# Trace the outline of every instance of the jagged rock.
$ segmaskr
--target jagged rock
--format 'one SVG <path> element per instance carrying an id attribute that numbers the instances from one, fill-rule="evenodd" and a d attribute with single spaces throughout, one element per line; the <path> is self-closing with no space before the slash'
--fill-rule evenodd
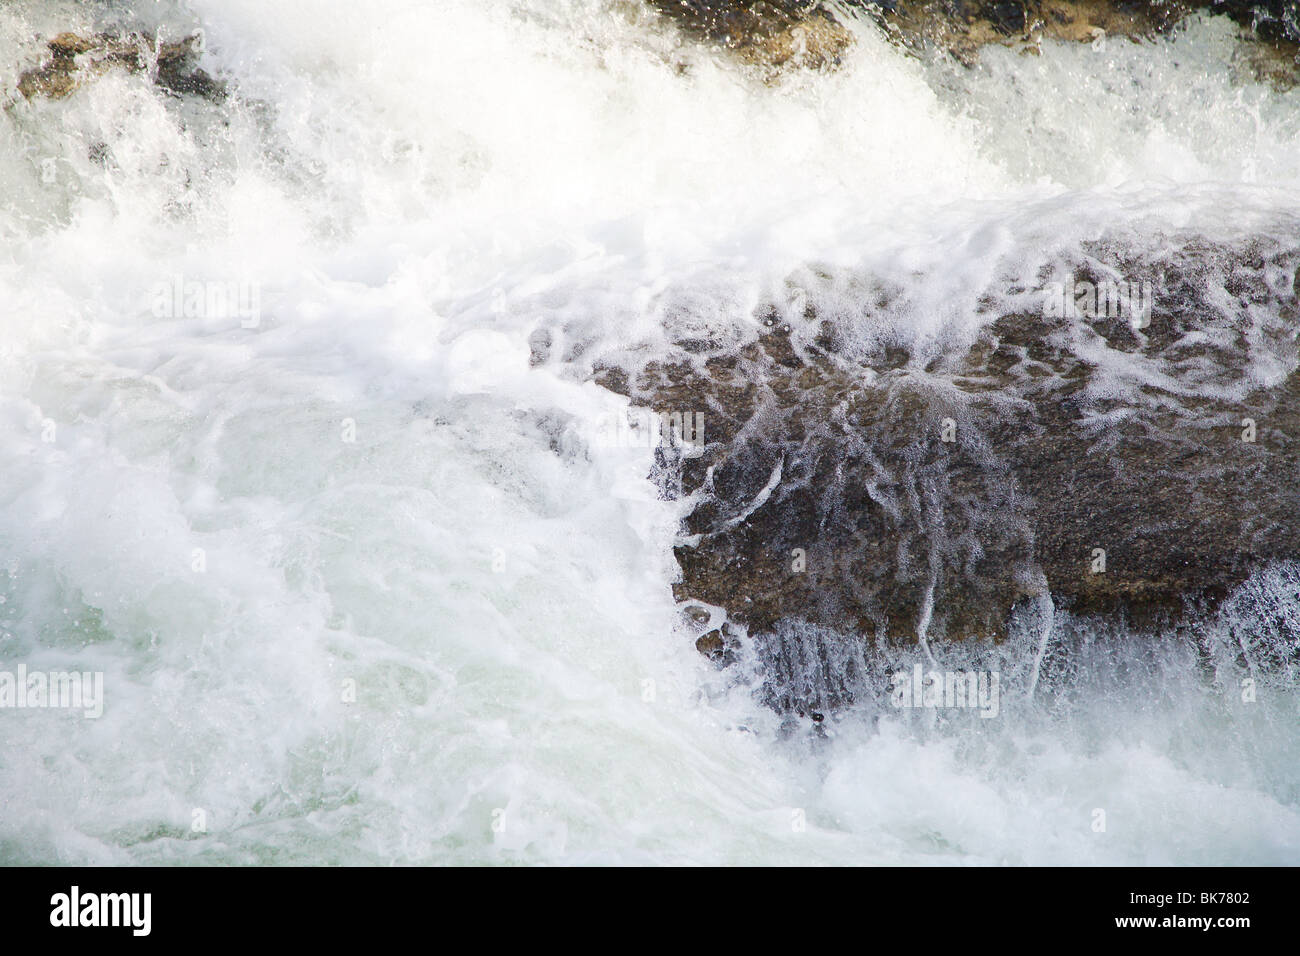
<path id="1" fill-rule="evenodd" d="M 1042 39 L 1090 43 L 1108 38 L 1149 39 L 1165 33 L 1193 11 L 1228 15 L 1245 28 L 1242 38 L 1251 44 L 1250 65 L 1258 77 L 1286 86 L 1295 84 L 1300 43 L 1300 0 L 1267 0 L 1257 3 L 1235 0 L 990 0 L 844 0 L 838 9 L 857 10 L 874 19 L 892 37 L 909 49 L 939 48 L 969 65 L 977 61 L 980 48 L 995 43 L 1034 53 Z M 690 35 L 732 50 L 743 60 L 777 71 L 789 67 L 835 67 L 853 39 L 837 18 L 836 5 L 818 0 L 650 0 L 651 5 L 674 20 Z"/>
<path id="2" fill-rule="evenodd" d="M 40 65 L 21 74 L 18 85 L 19 92 L 28 99 L 38 96 L 57 99 L 69 95 L 86 80 L 118 67 L 132 73 L 150 71 L 159 86 L 177 94 L 190 94 L 218 100 L 224 96 L 224 86 L 195 65 L 201 49 L 197 35 L 177 41 L 160 43 L 147 34 L 116 36 L 101 34 L 87 37 L 63 32 L 48 42 L 49 57 Z"/>
<path id="3" fill-rule="evenodd" d="M 1213 0 L 1208 6 L 1212 12 L 1225 13 L 1244 26 L 1251 28 L 1262 39 L 1292 46 L 1300 42 L 1300 0 Z"/>
<path id="4" fill-rule="evenodd" d="M 649 362 L 629 377 L 610 367 L 596 379 L 649 409 L 702 410 L 706 423 L 704 454 L 665 460 L 658 476 L 666 493 L 690 503 L 677 558 L 682 572 L 676 597 L 724 608 L 728 619 L 769 637 L 794 624 L 820 627 L 864 641 L 1001 639 L 1016 606 L 1050 595 L 1057 608 L 1153 627 L 1210 612 L 1247 578 L 1275 562 L 1300 557 L 1300 307 L 1296 288 L 1300 249 L 1261 242 L 1236 251 L 1189 238 L 1156 258 L 1097 246 L 1084 251 L 1150 291 L 1149 325 L 1122 313 L 1074 317 L 1045 308 L 1015 309 L 990 320 L 974 343 L 927 358 L 885 343 L 869 359 L 851 358 L 839 326 L 809 305 L 802 321 L 784 322 L 775 306 L 761 316 L 768 331 L 739 349 L 685 341 L 674 360 Z M 713 619 L 699 649 L 715 659 L 725 648 Z M 1105 278 L 1082 264 L 1073 271 L 1080 291 Z M 1017 290 L 1022 300 L 1043 301 L 1035 291 Z"/>
<path id="5" fill-rule="evenodd" d="M 993 43 L 1034 50 L 1041 39 L 1091 43 L 1106 37 L 1149 38 L 1166 32 L 1189 12 L 1190 7 L 1182 3 L 1115 2 L 1108 0 L 916 0 L 898 0 L 887 7 L 871 7 L 874 17 L 910 47 L 938 46 L 967 64 L 976 61 L 980 47 Z"/>
<path id="6" fill-rule="evenodd" d="M 744 62 L 773 71 L 791 67 L 818 69 L 837 65 L 844 52 L 852 43 L 852 35 L 818 0 L 768 0 L 764 2 L 739 3 L 732 0 L 648 0 L 651 5 L 671 18 L 689 34 L 703 41 L 730 49 Z"/>
<path id="7" fill-rule="evenodd" d="M 1297 81 L 1300 32 L 1296 17 L 1297 0 L 1274 0 L 1261 4 L 1197 0 L 968 0 L 890 0 L 885 5 L 865 4 L 870 15 L 905 46 L 914 49 L 936 46 L 969 65 L 977 61 L 981 47 L 996 43 L 1033 53 L 1043 39 L 1071 42 L 1096 43 L 1113 37 L 1142 42 L 1168 33 L 1192 12 L 1227 15 L 1243 27 L 1240 40 L 1249 49 L 1246 58 L 1255 77 L 1289 88 Z"/>

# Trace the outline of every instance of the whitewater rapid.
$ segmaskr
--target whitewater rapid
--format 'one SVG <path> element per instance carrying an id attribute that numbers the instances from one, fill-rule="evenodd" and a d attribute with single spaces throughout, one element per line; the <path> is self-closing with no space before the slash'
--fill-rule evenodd
<path id="1" fill-rule="evenodd" d="M 990 48 L 974 71 L 907 57 L 864 22 L 841 70 L 765 82 L 615 0 L 196 1 L 145 6 L 16 0 L 0 11 L 0 301 L 0 667 L 103 672 L 104 714 L 0 709 L 0 861 L 83 863 L 1300 863 L 1300 683 L 1285 672 L 1244 701 L 1233 649 L 1225 644 L 1212 682 L 1180 642 L 1097 634 L 1048 705 L 1011 679 L 998 719 L 940 722 L 924 714 L 842 713 L 816 726 L 762 706 L 754 661 L 720 672 L 696 651 L 671 594 L 681 509 L 652 484 L 653 451 L 590 442 L 591 425 L 627 404 L 588 379 L 608 355 L 652 355 L 693 330 L 739 341 L 753 329 L 757 304 L 785 296 L 792 275 L 830 275 L 815 306 L 848 313 L 866 275 L 904 290 L 889 321 L 856 328 L 862 345 L 883 337 L 924 349 L 975 333 L 989 292 L 1103 237 L 1151 248 L 1188 229 L 1220 241 L 1300 236 L 1300 97 L 1238 76 L 1226 23 L 1197 20 L 1169 42 L 1044 45 L 1039 57 Z M 53 33 L 117 27 L 204 34 L 206 68 L 232 85 L 225 103 L 168 97 L 144 76 L 110 72 L 64 101 L 20 101 L 16 81 Z M 168 311 L 157 294 L 179 282 L 257 289 L 257 315 L 241 314 L 240 300 Z M 1295 576 L 1281 568 L 1238 602 L 1248 618 L 1256 592 L 1291 601 Z M 1033 641 L 997 651 L 1006 674 L 1024 679 Z M 1248 374 L 1269 383 L 1292 369 L 1259 366 Z"/>

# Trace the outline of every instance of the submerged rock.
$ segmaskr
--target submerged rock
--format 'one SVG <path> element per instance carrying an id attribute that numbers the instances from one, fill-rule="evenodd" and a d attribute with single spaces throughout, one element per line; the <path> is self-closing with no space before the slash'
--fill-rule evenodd
<path id="1" fill-rule="evenodd" d="M 21 74 L 18 84 L 19 91 L 25 98 L 44 97 L 55 99 L 67 96 L 89 79 L 119 68 L 132 73 L 149 72 L 157 85 L 171 92 L 219 99 L 224 96 L 224 86 L 196 65 L 202 47 L 198 34 L 178 41 L 162 42 L 146 34 L 119 36 L 100 34 L 89 36 L 63 32 L 48 42 L 49 56 L 38 66 Z"/>
<path id="2" fill-rule="evenodd" d="M 703 413 L 706 432 L 694 458 L 666 450 L 658 476 L 665 492 L 689 504 L 677 557 L 682 574 L 676 598 L 724 608 L 728 620 L 777 642 L 794 627 L 820 629 L 866 642 L 1001 640 L 1019 606 L 1044 603 L 1071 613 L 1154 627 L 1211 612 L 1254 573 L 1300 555 L 1300 306 L 1296 290 L 1300 248 L 1259 242 L 1243 251 L 1187 239 L 1154 257 L 1096 245 L 1072 274 L 1042 277 L 1043 289 L 1012 289 L 990 300 L 1025 304 L 991 316 L 976 339 L 924 356 L 885 342 L 866 358 L 849 346 L 842 323 L 809 306 L 792 320 L 776 304 L 759 313 L 766 332 L 736 350 L 686 341 L 673 361 L 651 361 L 630 376 L 609 368 L 597 380 L 648 408 Z M 715 660 L 723 656 L 725 631 L 713 620 L 698 649 Z M 891 295 L 884 289 L 860 304 L 869 313 Z"/>

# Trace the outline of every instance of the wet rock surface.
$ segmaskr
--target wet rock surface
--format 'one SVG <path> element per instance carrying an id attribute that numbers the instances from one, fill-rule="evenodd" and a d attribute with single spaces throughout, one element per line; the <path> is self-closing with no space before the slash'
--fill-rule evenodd
<path id="1" fill-rule="evenodd" d="M 1251 48 L 1249 58 L 1258 77 L 1289 85 L 1294 83 L 1300 60 L 1300 0 L 1267 0 L 1261 3 L 1195 0 L 898 0 L 827 2 L 820 0 L 646 0 L 696 39 L 726 47 L 748 62 L 774 69 L 790 67 L 835 67 L 852 42 L 852 33 L 841 24 L 846 17 L 870 17 L 901 45 L 913 50 L 938 49 L 969 65 L 977 61 L 981 47 L 995 43 L 1034 53 L 1042 39 L 1094 43 L 1113 37 L 1140 41 L 1166 34 L 1191 13 L 1229 16 L 1242 27 L 1242 41 Z"/>
<path id="2" fill-rule="evenodd" d="M 1099 45 L 1113 39 L 1144 43 L 1169 34 L 1192 14 L 1228 16 L 1240 26 L 1241 57 L 1257 78 L 1288 87 L 1295 84 L 1300 68 L 1300 30 L 1294 9 L 1281 2 L 1259 5 L 1232 2 L 1208 3 L 1203 0 L 1171 0 L 1159 3 L 1142 0 L 943 0 L 899 0 L 880 6 L 868 5 L 869 15 L 905 47 L 916 50 L 930 48 L 945 51 L 969 66 L 978 60 L 980 48 L 994 43 L 1035 54 L 1043 39 Z"/>
<path id="3" fill-rule="evenodd" d="M 1158 255 L 1128 253 L 1099 244 L 1069 276 L 1042 275 L 1043 290 L 1007 289 L 1009 297 L 1034 307 L 992 313 L 975 339 L 926 357 L 883 342 L 865 359 L 846 348 L 840 323 L 807 306 L 800 315 L 774 305 L 759 310 L 763 333 L 735 351 L 706 341 L 683 341 L 674 361 L 648 361 L 632 376 L 610 366 L 596 379 L 648 409 L 700 411 L 706 424 L 702 444 L 679 456 L 682 444 L 662 450 L 657 476 L 665 494 L 686 502 L 687 514 L 676 554 L 682 573 L 677 599 L 723 608 L 728 622 L 769 637 L 812 626 L 868 644 L 1002 640 L 1016 610 L 1050 600 L 1069 614 L 1157 627 L 1211 612 L 1253 574 L 1300 555 L 1300 309 L 1296 289 L 1300 247 L 1260 241 L 1243 250 L 1185 238 Z M 1086 291 L 1104 289 L 1114 273 L 1151 290 L 1147 314 Z M 700 651 L 720 661 L 734 644 L 719 621 L 708 617 Z M 1074 305 L 1051 308 L 1057 278 Z"/>
<path id="4" fill-rule="evenodd" d="M 58 99 L 69 95 L 85 82 L 114 69 L 123 69 L 132 73 L 148 72 L 158 86 L 176 95 L 195 95 L 219 101 L 225 94 L 224 86 L 197 66 L 202 44 L 198 35 L 171 42 L 162 42 L 146 34 L 112 35 L 106 34 L 82 35 L 63 32 L 48 42 L 48 53 L 40 65 L 22 73 L 18 85 L 19 92 L 27 99 L 39 97 Z"/>
<path id="5" fill-rule="evenodd" d="M 729 49 L 745 62 L 770 69 L 797 67 L 819 69 L 837 65 L 842 54 L 852 44 L 852 34 L 839 23 L 831 9 L 816 0 L 770 0 L 766 2 L 731 2 L 727 0 L 648 0 L 649 4 L 671 19 L 697 40 Z"/>

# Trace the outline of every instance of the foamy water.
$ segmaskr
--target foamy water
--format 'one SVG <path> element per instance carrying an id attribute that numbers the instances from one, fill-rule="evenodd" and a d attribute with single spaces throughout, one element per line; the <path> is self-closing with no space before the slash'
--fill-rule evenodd
<path id="1" fill-rule="evenodd" d="M 1220 21 L 1196 22 L 1169 44 L 1046 45 L 1038 58 L 992 49 L 973 73 L 910 60 L 865 25 L 842 70 L 766 84 L 637 13 L 638 5 L 601 0 L 387 0 L 370 3 L 215 0 L 147 9 L 20 1 L 0 9 L 0 265 L 0 667 L 104 672 L 104 713 L 0 709 L 0 859 L 8 862 L 607 863 L 1300 863 L 1300 703 L 1296 673 L 1254 666 L 1292 639 L 1263 625 L 1276 608 L 1297 616 L 1294 571 L 1277 568 L 1250 584 L 1215 625 L 1209 667 L 1172 638 L 1138 642 L 1057 622 L 1078 648 L 1067 661 L 1052 649 L 1033 700 L 1034 631 L 970 660 L 1004 674 L 999 716 L 953 720 L 865 705 L 814 726 L 759 704 L 755 655 L 720 673 L 696 652 L 671 595 L 680 504 L 659 498 L 649 449 L 601 447 L 589 427 L 626 403 L 586 379 L 602 357 L 653 355 L 695 330 L 738 343 L 756 335 L 755 307 L 818 273 L 814 305 L 849 316 L 864 276 L 902 290 L 886 318 L 851 326 L 861 348 L 883 336 L 923 349 L 970 336 L 990 316 L 980 300 L 1000 297 L 1099 238 L 1148 250 L 1189 231 L 1222 242 L 1300 235 L 1300 96 L 1242 80 L 1229 65 L 1232 32 Z M 226 103 L 169 99 L 142 77 L 111 73 L 64 101 L 20 101 L 15 82 L 54 32 L 116 26 L 205 31 L 205 67 L 232 83 Z M 1295 355 L 1267 354 L 1248 367 L 1249 380 L 1268 385 L 1294 370 Z M 1162 372 L 1133 365 L 1109 380 L 1126 389 Z M 234 290 L 189 308 L 186 285 Z M 551 359 L 530 364 L 530 343 L 549 334 Z"/>

